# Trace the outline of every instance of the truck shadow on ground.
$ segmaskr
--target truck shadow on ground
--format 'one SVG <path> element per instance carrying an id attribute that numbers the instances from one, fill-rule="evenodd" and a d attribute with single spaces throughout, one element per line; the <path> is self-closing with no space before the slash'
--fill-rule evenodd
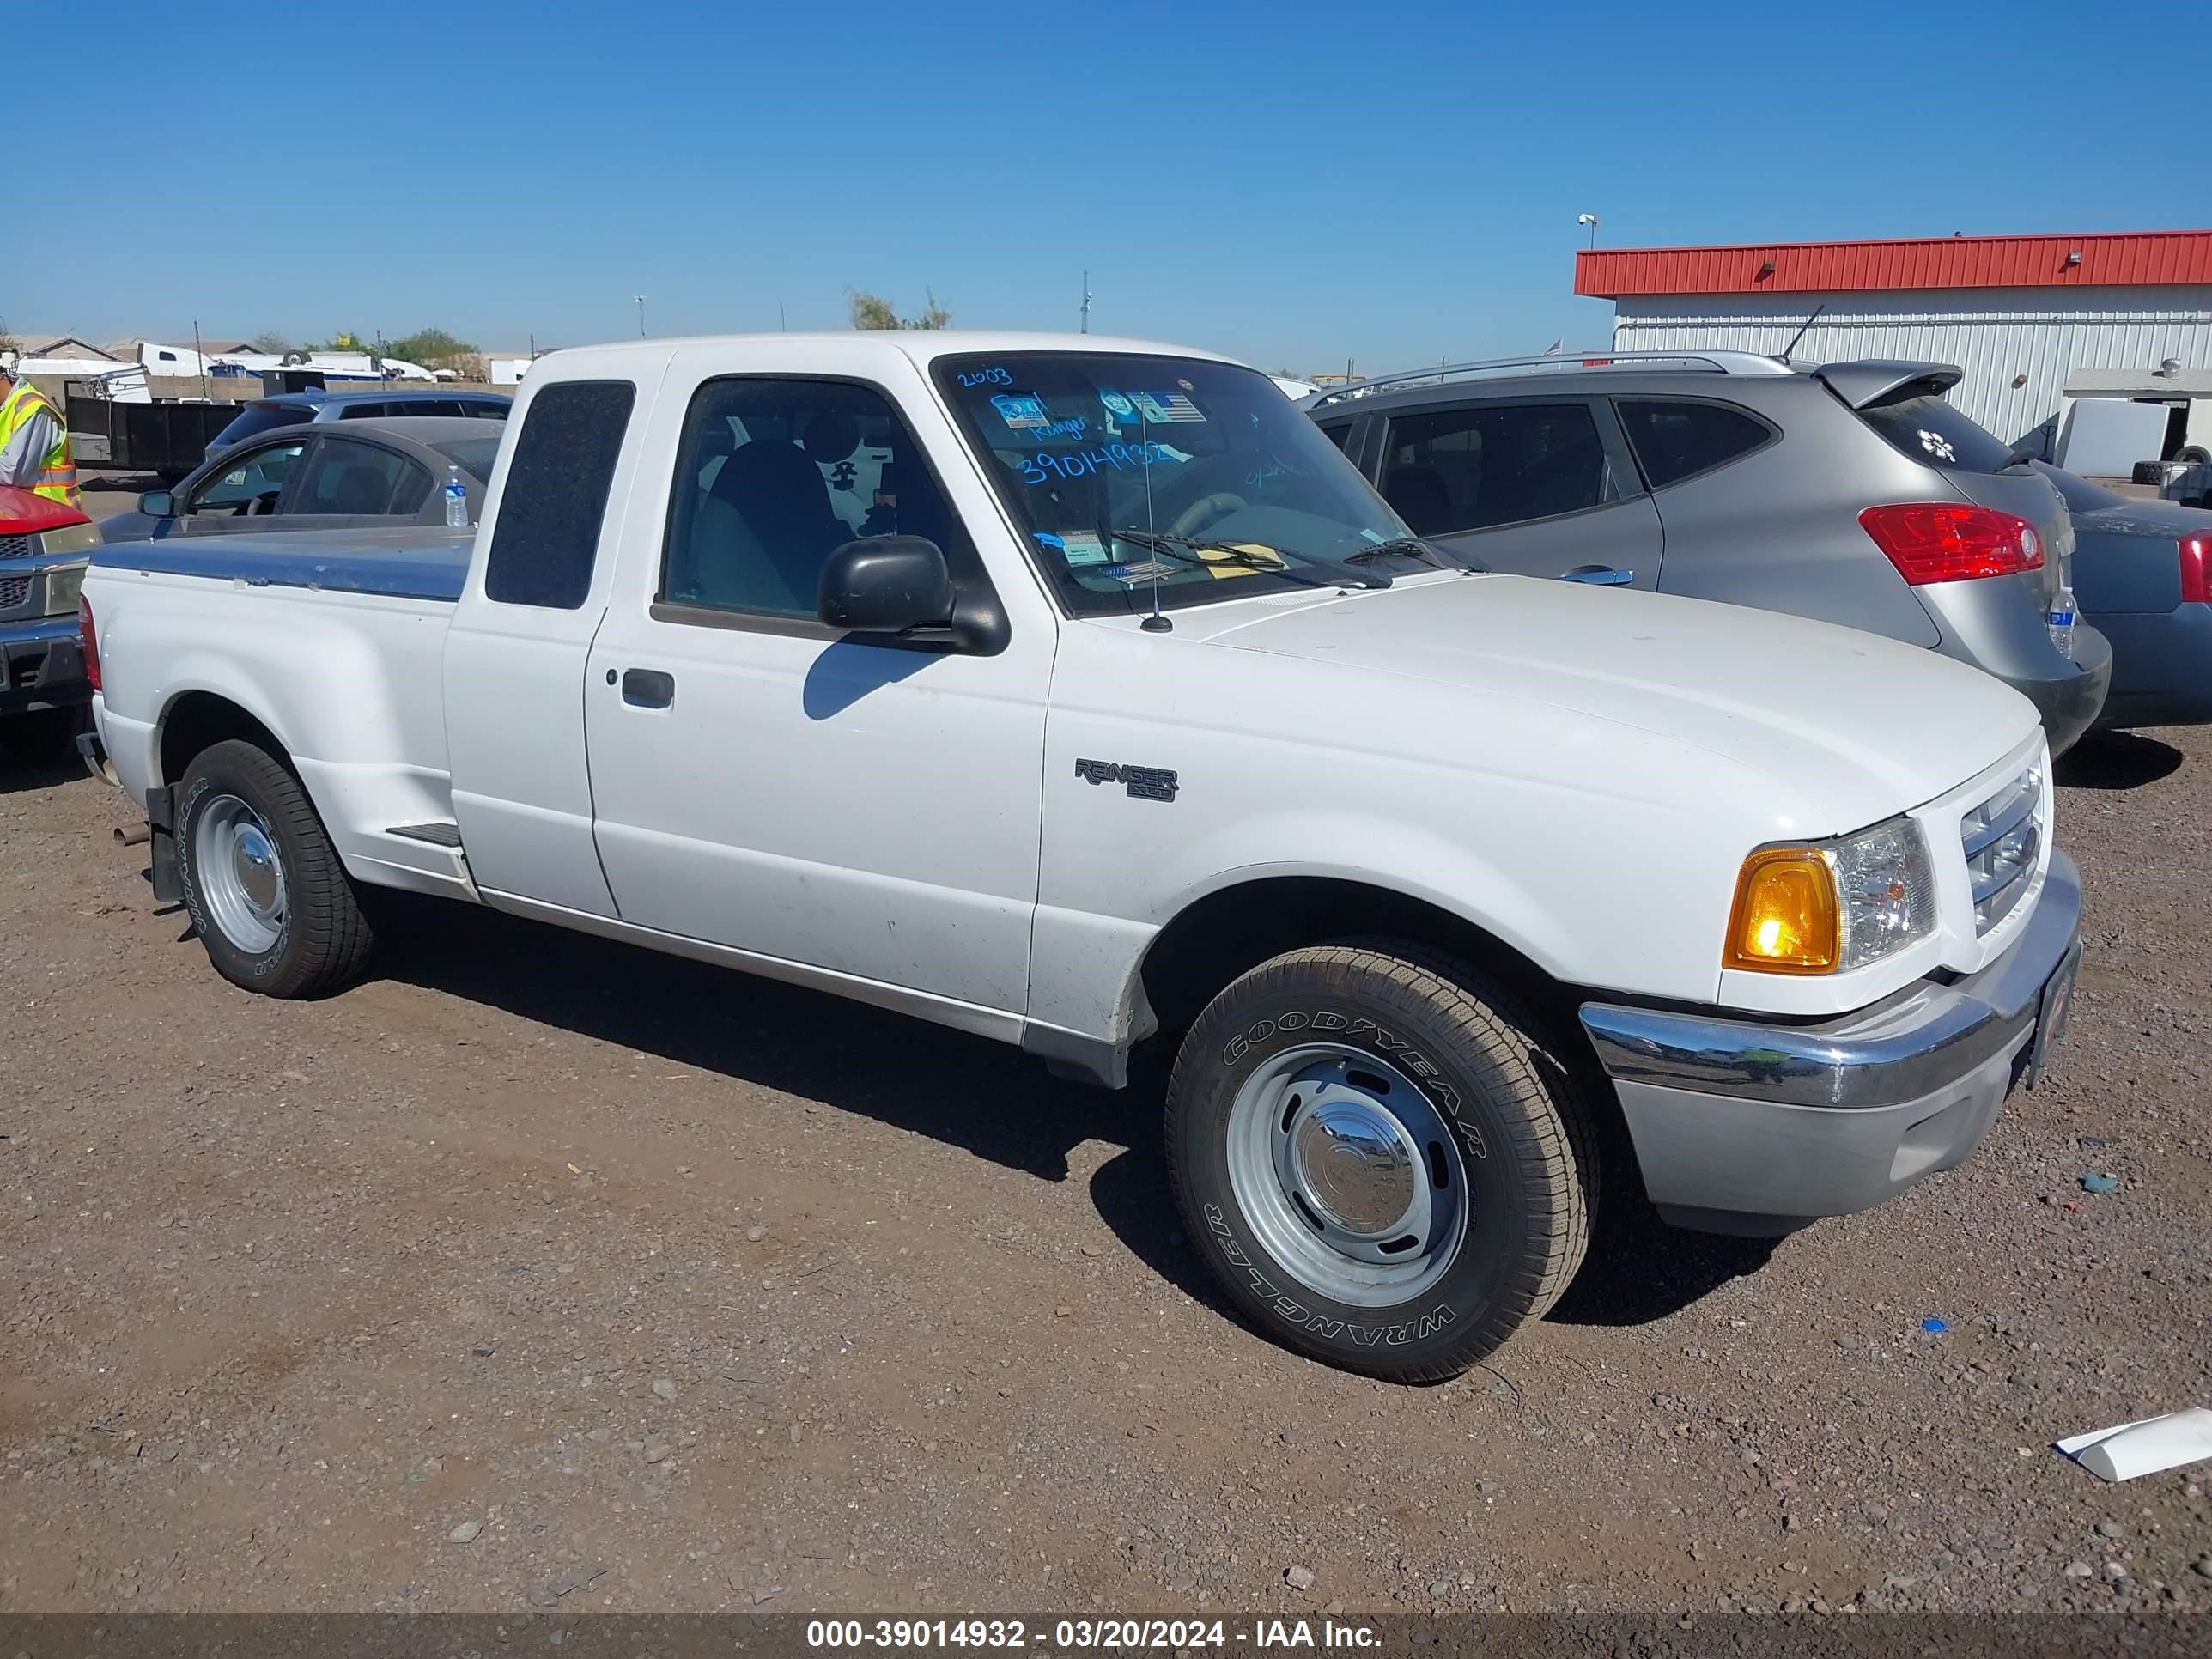
<path id="1" fill-rule="evenodd" d="M 86 768 L 75 754 L 52 744 L 19 750 L 0 740 L 0 795 L 51 788 L 86 778 Z"/>
<path id="2" fill-rule="evenodd" d="M 753 1086 L 807 1099 L 933 1139 L 1045 1182 L 1068 1181 L 1074 1149 L 1094 1139 L 1120 1148 L 1091 1175 L 1088 1192 L 1100 1218 L 1134 1255 L 1192 1299 L 1242 1323 L 1186 1236 L 1169 1189 L 1160 1132 L 1167 1069 L 1162 1055 L 1142 1052 L 1133 1059 L 1131 1087 L 1115 1092 L 1053 1078 L 1041 1063 L 1008 1046 L 814 992 L 486 911 L 401 897 L 380 921 L 380 975 Z M 1623 1191 L 1606 1208 L 1583 1273 L 1549 1317 L 1571 1325 L 1628 1326 L 1663 1318 L 1765 1262 L 1771 1243 L 1684 1234 L 1660 1224 L 1638 1191 Z"/>

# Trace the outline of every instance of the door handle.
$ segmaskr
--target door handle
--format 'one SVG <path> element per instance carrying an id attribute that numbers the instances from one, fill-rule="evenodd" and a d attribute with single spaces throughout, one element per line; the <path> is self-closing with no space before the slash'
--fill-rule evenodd
<path id="1" fill-rule="evenodd" d="M 1598 565 L 1586 565 L 1562 573 L 1561 580 L 1596 586 L 1620 586 L 1632 584 L 1634 579 L 1634 572 Z"/>
<path id="2" fill-rule="evenodd" d="M 675 684 L 672 675 L 659 671 L 633 668 L 623 672 L 621 683 L 622 696 L 626 703 L 642 708 L 665 708 L 672 706 L 675 694 Z"/>

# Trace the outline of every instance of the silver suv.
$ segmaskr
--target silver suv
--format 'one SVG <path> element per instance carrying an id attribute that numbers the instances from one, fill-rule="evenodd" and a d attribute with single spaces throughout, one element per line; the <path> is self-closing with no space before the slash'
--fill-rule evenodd
<path id="1" fill-rule="evenodd" d="M 1500 571 L 1662 591 L 1835 622 L 1934 649 L 1996 675 L 2037 704 L 2054 754 L 2070 747 L 2099 715 L 2111 678 L 2111 650 L 2101 634 L 2074 620 L 2069 579 L 2074 533 L 2063 500 L 2031 465 L 1944 400 L 1959 368 L 1923 362 L 1868 361 L 1808 367 L 1744 353 L 1599 352 L 1437 368 L 1328 390 L 1302 404 L 1419 534 Z"/>

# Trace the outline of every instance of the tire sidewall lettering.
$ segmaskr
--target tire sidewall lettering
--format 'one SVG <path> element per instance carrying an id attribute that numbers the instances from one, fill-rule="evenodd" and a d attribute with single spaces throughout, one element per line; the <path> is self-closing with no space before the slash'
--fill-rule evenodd
<path id="1" fill-rule="evenodd" d="M 1272 1038 L 1294 1041 L 1301 1036 L 1326 1032 L 1336 1040 L 1367 1048 L 1416 1079 L 1452 1127 L 1468 1158 L 1486 1163 L 1488 1145 L 1480 1126 L 1474 1121 L 1460 1087 L 1416 1043 L 1364 1013 L 1318 1006 L 1296 1008 L 1252 1021 L 1229 1038 L 1221 1049 L 1221 1062 L 1234 1072 L 1261 1053 Z M 1364 1349 L 1396 1348 L 1430 1339 L 1454 1326 L 1461 1315 L 1440 1298 L 1391 1322 L 1370 1324 L 1308 1306 L 1312 1293 L 1296 1285 L 1279 1284 L 1261 1264 L 1269 1260 L 1241 1237 L 1221 1206 L 1209 1202 L 1202 1206 L 1210 1241 L 1228 1265 L 1229 1273 L 1283 1322 L 1314 1338 Z"/>
<path id="2" fill-rule="evenodd" d="M 1291 1011 L 1255 1021 L 1230 1038 L 1220 1056 L 1224 1066 L 1235 1068 L 1270 1037 L 1309 1030 L 1330 1032 L 1352 1043 L 1363 1042 L 1416 1077 L 1455 1128 L 1468 1157 L 1487 1162 L 1487 1144 L 1480 1127 L 1468 1112 L 1461 1091 L 1422 1050 L 1367 1016 L 1322 1008 Z"/>

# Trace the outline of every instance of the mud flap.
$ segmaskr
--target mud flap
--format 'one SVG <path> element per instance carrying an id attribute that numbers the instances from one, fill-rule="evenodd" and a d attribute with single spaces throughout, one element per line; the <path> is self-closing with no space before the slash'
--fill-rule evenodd
<path id="1" fill-rule="evenodd" d="M 155 900 L 163 904 L 182 902 L 183 894 L 174 832 L 176 799 L 174 785 L 152 787 L 146 790 L 146 814 L 151 834 L 149 844 L 150 865 L 147 873 Z"/>

